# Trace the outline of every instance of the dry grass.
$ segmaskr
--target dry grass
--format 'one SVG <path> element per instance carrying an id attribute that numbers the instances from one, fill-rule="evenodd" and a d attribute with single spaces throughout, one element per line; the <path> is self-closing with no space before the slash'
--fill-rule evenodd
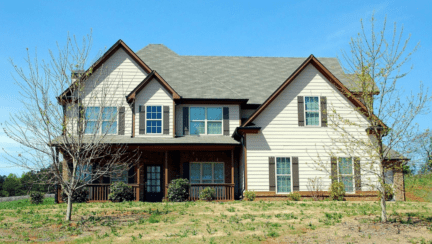
<path id="1" fill-rule="evenodd" d="M 73 222 L 68 223 L 63 220 L 66 209 L 66 204 L 49 204 L 38 206 L 26 206 L 14 208 L 0 208 L 0 242 L 10 242 L 31 240 L 36 241 L 86 243 L 124 242 L 155 243 L 238 243 L 279 242 L 315 242 L 321 240 L 320 236 L 335 232 L 339 233 L 341 242 L 371 242 L 375 236 L 372 226 L 380 226 L 378 217 L 379 207 L 375 202 L 338 202 L 322 201 L 318 202 L 304 201 L 297 202 L 283 201 L 266 202 L 262 201 L 248 202 L 235 201 L 222 203 L 210 202 L 165 203 L 147 203 L 139 202 L 74 204 Z M 432 240 L 432 203 L 389 203 L 389 212 L 392 221 L 387 226 L 396 226 L 402 234 L 398 234 L 402 242 L 416 241 L 415 237 L 423 237 L 425 241 Z M 350 233 L 350 229 L 359 226 L 366 232 Z M 338 242 L 336 237 L 326 241 Z M 383 232 L 381 228 L 375 232 Z"/>

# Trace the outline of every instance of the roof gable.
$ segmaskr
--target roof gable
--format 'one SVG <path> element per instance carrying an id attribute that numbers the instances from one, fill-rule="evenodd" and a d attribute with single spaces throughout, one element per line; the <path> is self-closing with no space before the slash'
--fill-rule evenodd
<path id="1" fill-rule="evenodd" d="M 367 110 L 366 106 L 357 99 L 346 86 L 329 71 L 317 58 L 312 55 L 310 55 L 281 85 L 277 88 L 255 112 L 250 116 L 248 120 L 241 125 L 241 127 L 244 127 L 251 123 L 254 119 L 258 117 L 261 112 L 265 110 L 284 90 L 285 88 L 289 86 L 302 71 L 310 64 L 312 65 L 331 83 L 349 100 L 364 114 L 367 114 Z"/>
<path id="2" fill-rule="evenodd" d="M 57 99 L 60 101 L 63 101 L 65 96 L 72 91 L 78 82 L 82 82 L 86 80 L 110 58 L 115 53 L 121 48 L 122 49 L 147 73 L 151 73 L 152 69 L 146 64 L 142 61 L 140 57 L 135 53 L 120 39 L 109 49 L 88 69 L 84 72 L 84 76 L 83 74 L 80 79 L 75 82 L 63 92 L 59 96 Z"/>

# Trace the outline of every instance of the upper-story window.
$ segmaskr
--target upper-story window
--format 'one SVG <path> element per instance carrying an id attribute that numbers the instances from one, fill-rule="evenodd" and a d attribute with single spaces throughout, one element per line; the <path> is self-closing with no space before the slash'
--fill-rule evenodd
<path id="1" fill-rule="evenodd" d="M 146 127 L 147 134 L 161 134 L 162 132 L 162 106 L 147 106 Z"/>
<path id="2" fill-rule="evenodd" d="M 222 108 L 218 107 L 190 107 L 190 135 L 207 134 L 222 135 Z"/>
<path id="3" fill-rule="evenodd" d="M 86 120 L 85 134 L 117 134 L 117 107 L 106 107 L 102 108 L 102 114 L 100 107 L 87 107 L 85 111 L 85 122 Z"/>
<path id="4" fill-rule="evenodd" d="M 306 126 L 319 126 L 320 124 L 320 118 L 319 97 L 305 97 L 305 110 Z"/>

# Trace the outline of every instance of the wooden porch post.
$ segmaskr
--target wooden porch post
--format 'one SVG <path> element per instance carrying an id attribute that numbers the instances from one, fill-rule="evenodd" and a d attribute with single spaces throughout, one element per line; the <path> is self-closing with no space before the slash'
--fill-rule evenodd
<path id="1" fill-rule="evenodd" d="M 169 196 L 168 195 L 168 151 L 165 151 L 165 168 L 164 166 L 165 170 L 165 197 Z"/>
<path id="2" fill-rule="evenodd" d="M 140 201 L 140 198 L 141 186 L 142 188 L 141 183 L 141 174 L 140 170 L 141 171 L 140 165 L 138 162 L 136 169 L 137 170 L 136 174 L 138 187 L 138 191 L 136 195 L 136 201 Z"/>
<path id="3" fill-rule="evenodd" d="M 234 149 L 232 149 L 231 152 L 231 182 L 232 184 L 231 189 L 231 193 L 230 200 L 234 200 Z"/>

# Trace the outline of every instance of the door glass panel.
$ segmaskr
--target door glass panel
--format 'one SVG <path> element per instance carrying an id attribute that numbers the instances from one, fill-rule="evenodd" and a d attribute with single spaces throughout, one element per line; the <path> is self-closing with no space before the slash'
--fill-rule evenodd
<path id="1" fill-rule="evenodd" d="M 148 166 L 147 169 L 147 192 L 157 193 L 160 192 L 161 188 L 160 187 L 160 166 Z"/>

